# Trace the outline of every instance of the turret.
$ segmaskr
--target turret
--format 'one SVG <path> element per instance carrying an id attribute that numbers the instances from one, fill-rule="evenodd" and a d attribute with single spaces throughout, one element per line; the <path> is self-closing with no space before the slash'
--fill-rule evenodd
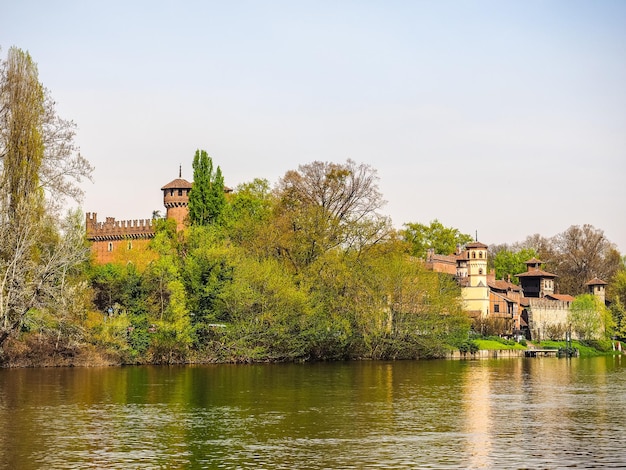
<path id="1" fill-rule="evenodd" d="M 586 285 L 590 294 L 597 296 L 602 303 L 605 304 L 606 296 L 605 290 L 607 283 L 596 277 L 591 280 L 584 284 Z"/>
<path id="2" fill-rule="evenodd" d="M 487 286 L 487 250 L 488 246 L 477 241 L 466 245 L 467 261 L 467 275 L 469 279 L 470 286 Z"/>
<path id="3" fill-rule="evenodd" d="M 182 230 L 188 214 L 189 193 L 193 184 L 181 178 L 181 172 L 179 169 L 179 178 L 176 179 L 170 182 L 161 188 L 163 192 L 164 201 L 164 205 L 166 208 L 166 218 L 176 220 L 177 230 Z"/>

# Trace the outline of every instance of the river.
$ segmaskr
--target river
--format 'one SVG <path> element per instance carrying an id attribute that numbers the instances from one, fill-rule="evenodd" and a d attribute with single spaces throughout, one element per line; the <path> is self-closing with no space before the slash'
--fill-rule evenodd
<path id="1" fill-rule="evenodd" d="M 526 358 L 461 361 L 456 360 L 257 365 L 216 365 L 159 367 L 0 369 L 0 467 L 10 469 L 157 469 L 176 468 L 356 469 L 365 468 L 388 469 L 417 468 L 455 469 L 484 468 L 626 468 L 626 356 L 589 358 Z"/>

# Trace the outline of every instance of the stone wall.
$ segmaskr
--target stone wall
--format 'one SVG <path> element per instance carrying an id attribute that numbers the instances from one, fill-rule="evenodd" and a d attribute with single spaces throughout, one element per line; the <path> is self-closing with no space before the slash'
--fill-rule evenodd
<path id="1" fill-rule="evenodd" d="M 540 298 L 529 298 L 528 317 L 528 321 L 532 339 L 540 340 L 547 339 L 546 332 L 549 328 L 558 327 L 560 326 L 564 328 L 568 325 L 568 319 L 570 308 L 570 302 Z"/>

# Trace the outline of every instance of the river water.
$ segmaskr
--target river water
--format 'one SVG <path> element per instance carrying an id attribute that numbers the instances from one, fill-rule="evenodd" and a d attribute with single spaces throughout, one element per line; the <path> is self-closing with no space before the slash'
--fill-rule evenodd
<path id="1" fill-rule="evenodd" d="M 73 368 L 0 370 L 0 469 L 150 468 L 385 469 L 420 468 L 454 469 L 479 468 L 524 469 L 555 468 L 626 468 L 626 357 L 574 358 L 524 358 L 469 361 L 422 361 L 260 365 L 222 365 L 171 367 Z"/>

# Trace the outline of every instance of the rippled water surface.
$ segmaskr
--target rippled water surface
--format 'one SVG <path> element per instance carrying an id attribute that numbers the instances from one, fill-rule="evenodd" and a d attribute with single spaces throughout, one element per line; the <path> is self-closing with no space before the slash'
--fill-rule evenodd
<path id="1" fill-rule="evenodd" d="M 0 467 L 20 469 L 113 468 L 254 468 L 283 469 L 434 468 L 626 468 L 626 356 L 583 359 L 532 358 L 473 361 L 441 361 L 371 362 L 293 365 L 150 367 L 0 370 Z"/>

